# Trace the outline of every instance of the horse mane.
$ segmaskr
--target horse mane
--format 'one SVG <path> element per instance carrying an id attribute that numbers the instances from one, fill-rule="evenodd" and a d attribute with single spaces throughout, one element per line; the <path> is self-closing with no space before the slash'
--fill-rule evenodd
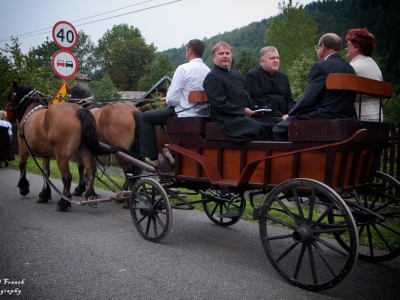
<path id="1" fill-rule="evenodd" d="M 90 97 L 94 96 L 89 92 L 89 91 L 79 86 L 74 86 L 71 90 L 70 92 L 71 98 L 82 99 Z"/>
<path id="2" fill-rule="evenodd" d="M 13 100 L 13 104 L 18 105 L 22 98 L 34 89 L 32 86 L 26 85 L 18 85 L 16 89 L 17 90 L 14 90 L 15 95 Z"/>

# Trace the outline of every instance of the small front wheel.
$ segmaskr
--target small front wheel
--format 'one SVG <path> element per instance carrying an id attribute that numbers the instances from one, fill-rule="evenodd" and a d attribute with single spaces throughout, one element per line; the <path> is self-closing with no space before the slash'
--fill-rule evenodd
<path id="1" fill-rule="evenodd" d="M 201 192 L 203 195 L 203 207 L 206 214 L 211 221 L 218 225 L 227 227 L 234 224 L 238 222 L 243 213 L 245 209 L 246 202 L 243 193 L 222 193 L 220 190 L 209 189 L 205 192 Z"/>
<path id="2" fill-rule="evenodd" d="M 130 211 L 134 225 L 144 239 L 154 242 L 157 242 L 165 238 L 171 230 L 172 222 L 172 211 L 168 196 L 165 190 L 159 182 L 151 178 L 145 178 L 137 181 L 132 188 L 129 203 Z"/>

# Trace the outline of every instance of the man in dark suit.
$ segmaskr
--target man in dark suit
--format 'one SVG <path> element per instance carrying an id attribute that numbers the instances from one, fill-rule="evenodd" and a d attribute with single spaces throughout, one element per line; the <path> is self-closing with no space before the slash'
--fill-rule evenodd
<path id="1" fill-rule="evenodd" d="M 297 120 L 345 119 L 357 119 L 354 103 L 356 94 L 351 92 L 343 91 L 327 90 L 325 85 L 327 77 L 330 73 L 341 73 L 356 74 L 351 65 L 341 58 L 340 53 L 342 46 L 342 42 L 339 36 L 329 32 L 321 37 L 316 48 L 319 61 L 312 66 L 310 70 L 309 80 L 303 96 L 289 113 L 287 118 L 283 121 L 275 125 L 273 129 L 273 136 L 274 140 L 281 141 L 287 140 L 288 136 L 287 132 L 290 122 Z"/>
<path id="2" fill-rule="evenodd" d="M 260 49 L 259 56 L 260 65 L 259 67 L 248 72 L 245 77 L 246 88 L 249 92 L 252 99 L 256 101 L 258 108 L 263 108 L 271 110 L 263 113 L 261 117 L 270 120 L 271 124 L 271 130 L 274 125 L 284 120 L 288 117 L 288 112 L 292 110 L 296 103 L 292 95 L 288 76 L 284 73 L 278 71 L 280 64 L 280 58 L 278 50 L 273 46 L 267 46 Z"/>

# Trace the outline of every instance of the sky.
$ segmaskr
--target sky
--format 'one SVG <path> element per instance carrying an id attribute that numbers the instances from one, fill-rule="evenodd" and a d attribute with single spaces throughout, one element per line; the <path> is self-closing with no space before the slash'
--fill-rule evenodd
<path id="1" fill-rule="evenodd" d="M 80 29 L 91 38 L 92 42 L 96 45 L 98 40 L 115 25 L 124 24 L 138 28 L 148 44 L 153 43 L 159 52 L 173 48 L 178 48 L 186 44 L 191 39 L 198 39 L 209 38 L 215 35 L 243 27 L 251 23 L 279 14 L 278 4 L 282 0 L 230 0 L 226 1 L 216 0 L 79 0 L 1 0 L 0 35 L 0 48 L 4 48 L 6 43 L 11 44 L 11 36 L 18 37 L 22 52 L 26 54 L 31 47 L 37 47 L 46 41 L 46 37 L 52 40 L 52 28 L 58 21 L 66 21 L 72 24 L 79 33 Z M 314 0 L 299 0 L 300 4 L 305 5 Z"/>

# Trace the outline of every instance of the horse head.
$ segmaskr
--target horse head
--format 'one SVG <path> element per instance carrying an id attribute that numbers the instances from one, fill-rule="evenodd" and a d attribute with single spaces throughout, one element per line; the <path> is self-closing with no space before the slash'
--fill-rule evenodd
<path id="1" fill-rule="evenodd" d="M 99 106 L 94 100 L 94 96 L 87 90 L 77 85 L 78 86 L 74 86 L 70 91 L 70 94 L 66 101 L 72 103 L 76 103 L 80 105 L 84 108 L 90 109 L 93 108 L 98 108 Z"/>
<path id="2" fill-rule="evenodd" d="M 43 105 L 47 106 L 48 105 L 47 101 L 44 97 L 44 95 L 35 89 L 31 86 L 27 85 L 18 85 L 14 80 L 11 94 L 10 109 L 19 120 L 21 119 L 24 113 L 27 108 L 31 103 L 35 102 L 39 105 Z"/>

